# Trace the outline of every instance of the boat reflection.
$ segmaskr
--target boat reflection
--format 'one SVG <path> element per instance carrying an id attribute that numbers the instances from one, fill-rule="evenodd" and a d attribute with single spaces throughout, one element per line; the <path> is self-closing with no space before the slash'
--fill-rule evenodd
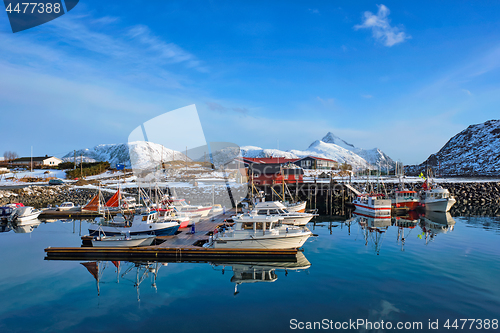
<path id="1" fill-rule="evenodd" d="M 115 282 L 120 284 L 121 280 L 133 285 L 136 289 L 137 299 L 140 303 L 140 287 L 144 282 L 149 280 L 152 288 L 157 292 L 157 279 L 159 270 L 163 266 L 168 266 L 169 262 L 147 261 L 134 261 L 130 262 L 126 261 L 112 260 L 111 257 L 108 261 L 100 260 L 93 260 L 79 263 L 94 277 L 96 284 L 97 296 L 101 296 L 101 284 L 105 283 L 109 283 L 109 274 L 106 281 L 103 280 L 104 271 L 114 270 L 113 274 L 116 274 Z M 233 275 L 230 280 L 235 286 L 234 295 L 238 294 L 238 286 L 241 284 L 261 282 L 275 282 L 278 278 L 275 270 L 283 270 L 287 276 L 289 271 L 294 271 L 307 270 L 311 265 L 302 252 L 298 252 L 294 258 L 276 262 L 266 261 L 232 262 L 203 262 L 210 264 L 215 269 L 220 269 L 223 275 L 228 270 L 232 271 Z M 175 261 L 175 264 L 180 264 L 180 261 Z"/>
<path id="2" fill-rule="evenodd" d="M 375 252 L 378 256 L 380 253 L 381 246 L 386 232 L 388 228 L 392 225 L 390 216 L 371 216 L 360 213 L 355 211 L 352 216 L 355 217 L 358 224 L 362 229 L 366 247 L 370 243 L 372 243 Z"/>
<path id="3" fill-rule="evenodd" d="M 234 295 L 239 294 L 238 286 L 242 284 L 246 284 L 262 282 L 275 282 L 278 278 L 275 270 L 284 270 L 286 276 L 290 270 L 295 271 L 307 270 L 312 265 L 310 263 L 302 252 L 298 252 L 294 261 L 278 262 L 264 262 L 224 263 L 212 263 L 212 265 L 215 269 L 220 267 L 223 275 L 228 267 L 230 267 L 233 273 L 230 281 L 235 284 Z"/>
<path id="4" fill-rule="evenodd" d="M 403 216 L 397 216 L 393 217 L 392 221 L 392 225 L 398 227 L 397 239 L 397 243 L 401 245 L 401 251 L 404 251 L 404 246 L 407 238 L 415 227 L 418 225 L 419 221 L 420 214 L 415 211 L 410 211 L 407 215 Z M 409 229 L 408 233 L 407 233 L 405 237 L 405 229 Z"/>
<path id="5" fill-rule="evenodd" d="M 7 232 L 8 232 L 13 229 L 12 228 L 11 223 L 5 221 L 1 221 L 3 222 L 0 222 L 0 233 Z"/>
<path id="6" fill-rule="evenodd" d="M 34 220 L 11 222 L 12 229 L 13 229 L 15 233 L 30 233 L 40 225 L 43 222 L 37 219 L 32 219 Z"/>
<path id="7" fill-rule="evenodd" d="M 436 236 L 441 233 L 446 233 L 454 230 L 455 221 L 449 212 L 438 212 L 426 211 L 424 215 L 420 217 L 420 226 L 425 237 L 425 241 L 426 245 L 430 242 L 434 241 Z"/>
<path id="8" fill-rule="evenodd" d="M 115 268 L 116 274 L 116 283 L 120 283 L 120 279 L 124 279 L 132 283 L 136 289 L 137 297 L 137 301 L 140 301 L 140 286 L 149 276 L 151 280 L 151 286 L 157 291 L 156 281 L 160 267 L 168 265 L 168 263 L 154 262 L 138 262 L 116 261 L 90 261 L 81 263 L 96 280 L 97 295 L 100 296 L 100 285 L 105 269 L 112 264 Z"/>

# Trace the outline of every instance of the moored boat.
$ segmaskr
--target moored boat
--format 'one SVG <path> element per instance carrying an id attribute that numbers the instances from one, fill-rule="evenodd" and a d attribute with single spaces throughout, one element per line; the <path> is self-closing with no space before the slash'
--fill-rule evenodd
<path id="1" fill-rule="evenodd" d="M 363 194 L 358 196 L 354 199 L 353 204 L 356 208 L 356 211 L 361 212 L 365 212 L 372 216 L 391 216 L 391 210 L 392 204 L 391 200 L 387 199 L 383 199 L 380 195 Z"/>
<path id="2" fill-rule="evenodd" d="M 419 200 L 417 192 L 412 190 L 397 190 L 399 191 L 395 191 L 392 200 L 392 205 L 397 208 L 407 208 L 410 210 L 416 210 L 419 205 Z"/>
<path id="3" fill-rule="evenodd" d="M 451 195 L 447 189 L 440 187 L 435 187 L 421 191 L 420 202 L 425 209 L 425 210 L 439 212 L 448 212 L 455 203 L 456 202 L 455 198 Z"/>
<path id="4" fill-rule="evenodd" d="M 242 214 L 233 218 L 234 224 L 230 227 L 219 232 L 215 232 L 210 241 L 203 246 L 213 248 L 234 248 L 257 249 L 288 249 L 301 247 L 312 234 L 310 230 L 304 227 L 300 227 L 282 224 L 283 217 L 277 216 L 262 216 L 254 214 Z"/>
<path id="5" fill-rule="evenodd" d="M 303 202 L 291 203 L 285 202 L 285 206 L 288 211 L 291 212 L 304 213 L 305 211 L 307 202 L 305 201 L 301 201 Z"/>
<path id="6" fill-rule="evenodd" d="M 291 212 L 287 210 L 287 207 L 280 202 L 276 201 L 266 201 L 264 202 L 258 202 L 254 205 L 254 209 L 251 211 L 256 211 L 257 215 L 277 215 L 283 217 L 283 224 L 287 224 L 299 226 L 305 226 L 316 214 L 305 213 Z"/>
<path id="7" fill-rule="evenodd" d="M 101 235 L 97 236 L 92 239 L 92 247 L 129 247 L 148 246 L 152 244 L 156 237 L 155 235 L 125 235 L 107 236 Z"/>
<path id="8" fill-rule="evenodd" d="M 0 207 L 0 221 L 7 221 L 8 219 L 12 214 L 14 210 L 15 209 L 9 206 L 3 206 L 5 207 Z"/>
<path id="9" fill-rule="evenodd" d="M 81 207 L 77 206 L 75 206 L 73 202 L 64 202 L 55 210 L 60 211 L 80 211 L 81 209 Z"/>
<path id="10" fill-rule="evenodd" d="M 197 206 L 191 205 L 185 202 L 185 199 L 174 199 L 172 198 L 167 200 L 169 204 L 170 204 L 176 207 L 180 212 L 191 213 L 200 214 L 202 218 L 203 217 L 209 216 L 208 215 L 212 208 L 212 206 Z"/>
<path id="11" fill-rule="evenodd" d="M 179 222 L 176 220 L 166 220 L 158 217 L 158 211 L 146 211 L 144 213 L 132 216 L 132 218 L 127 218 L 120 214 L 112 219 L 110 220 L 104 220 L 97 224 L 89 226 L 89 231 L 90 235 L 99 234 L 99 229 L 107 235 L 119 235 L 127 232 L 131 235 L 147 234 L 164 235 L 172 235 L 176 233 L 180 226 Z"/>
<path id="12" fill-rule="evenodd" d="M 42 211 L 29 206 L 25 207 L 19 207 L 15 209 L 9 217 L 9 221 L 17 222 L 21 222 L 38 219 L 38 217 L 42 212 Z"/>

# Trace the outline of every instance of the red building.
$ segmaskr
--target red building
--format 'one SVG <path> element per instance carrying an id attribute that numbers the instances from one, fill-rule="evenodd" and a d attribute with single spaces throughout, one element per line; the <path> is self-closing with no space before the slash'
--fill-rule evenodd
<path id="1" fill-rule="evenodd" d="M 303 169 L 299 168 L 282 168 L 281 164 L 275 163 L 254 163 L 249 166 L 249 181 L 257 185 L 269 185 L 280 184 L 284 181 L 286 183 L 302 183 L 304 173 Z M 277 160 L 277 158 L 273 158 L 273 160 Z"/>

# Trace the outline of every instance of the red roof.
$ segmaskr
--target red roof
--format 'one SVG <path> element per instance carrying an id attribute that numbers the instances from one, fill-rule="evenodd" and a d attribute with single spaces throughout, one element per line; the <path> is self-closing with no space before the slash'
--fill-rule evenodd
<path id="1" fill-rule="evenodd" d="M 292 163 L 299 160 L 300 159 L 289 159 L 281 157 L 275 157 L 257 158 L 253 158 L 245 157 L 242 159 L 258 163 L 264 164 L 273 163 Z"/>
<path id="2" fill-rule="evenodd" d="M 324 158 L 313 156 L 307 156 L 303 158 L 301 159 L 303 159 L 308 157 L 316 160 L 320 160 L 329 161 L 337 163 L 337 161 L 330 159 Z"/>

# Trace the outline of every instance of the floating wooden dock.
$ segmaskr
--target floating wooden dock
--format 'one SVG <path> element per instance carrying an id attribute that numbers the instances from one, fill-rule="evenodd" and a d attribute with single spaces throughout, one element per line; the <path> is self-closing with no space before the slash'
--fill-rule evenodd
<path id="1" fill-rule="evenodd" d="M 195 234 L 191 233 L 191 227 L 180 229 L 181 232 L 174 236 L 157 236 L 158 245 L 143 247 L 128 247 L 124 248 L 110 247 L 91 247 L 87 246 L 77 247 L 50 247 L 45 249 L 46 255 L 46 260 L 115 260 L 138 261 L 232 261 L 289 261 L 296 258 L 297 249 L 276 250 L 272 249 L 220 249 L 204 248 L 200 245 L 208 240 L 210 232 L 232 215 L 234 215 L 234 211 L 230 211 L 225 215 L 220 215 L 202 220 L 195 225 Z"/>
<path id="2" fill-rule="evenodd" d="M 101 217 L 104 215 L 101 213 L 90 211 L 58 211 L 55 209 L 47 209 L 43 210 L 39 217 L 41 219 L 93 219 L 97 217 Z M 105 214 L 116 215 L 120 211 L 110 211 Z M 125 213 L 130 213 L 132 212 L 125 211 Z"/>

